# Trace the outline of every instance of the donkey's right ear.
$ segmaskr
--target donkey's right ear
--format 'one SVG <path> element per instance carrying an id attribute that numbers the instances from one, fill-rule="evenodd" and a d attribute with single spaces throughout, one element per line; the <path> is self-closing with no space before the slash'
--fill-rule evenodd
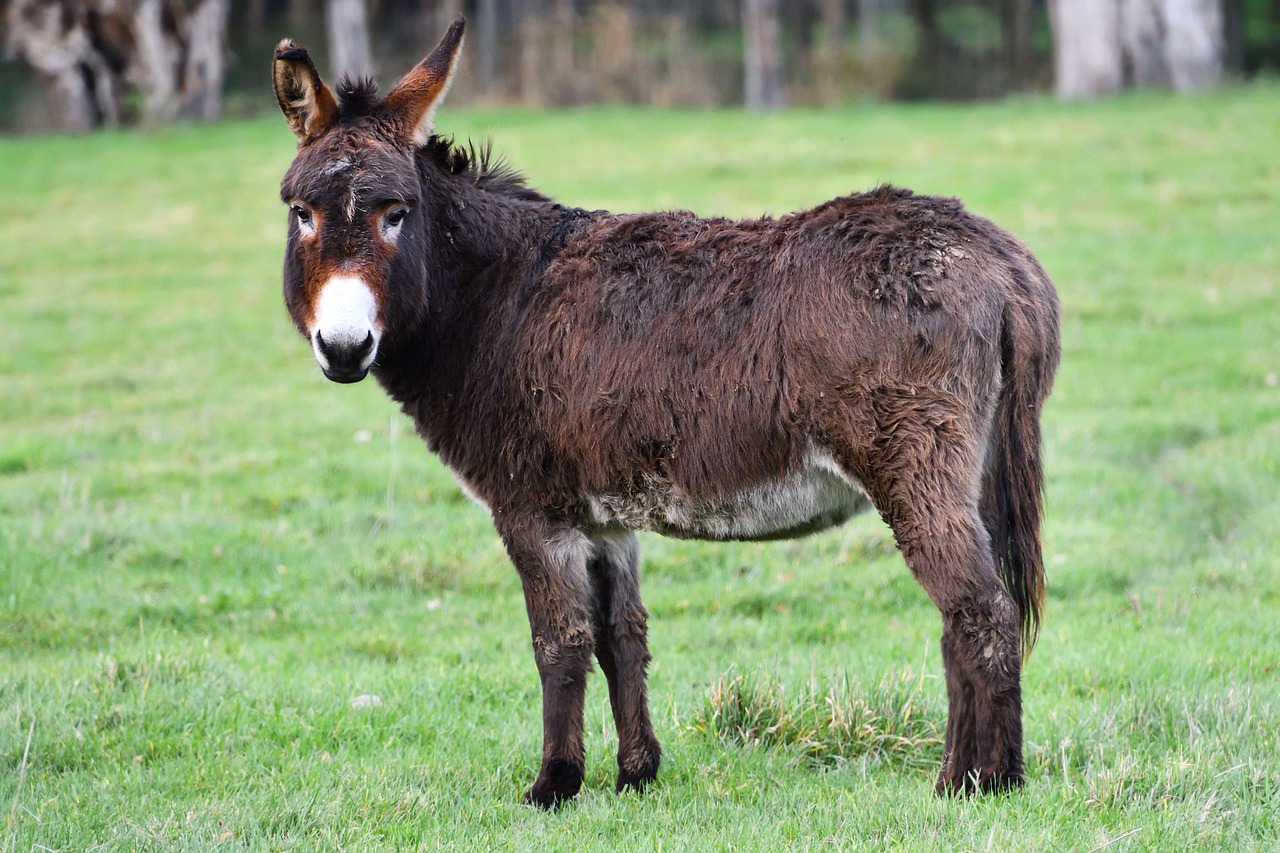
<path id="1" fill-rule="evenodd" d="M 330 88 L 324 83 L 307 51 L 288 38 L 278 44 L 275 51 L 273 67 L 274 90 L 281 109 L 293 133 L 304 143 L 319 137 L 333 125 L 337 116 L 336 101 Z"/>

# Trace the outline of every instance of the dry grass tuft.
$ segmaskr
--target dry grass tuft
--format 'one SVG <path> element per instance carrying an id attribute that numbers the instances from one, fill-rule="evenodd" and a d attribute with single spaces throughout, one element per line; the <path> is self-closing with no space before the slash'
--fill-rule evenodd
<path id="1" fill-rule="evenodd" d="M 690 730 L 722 742 L 779 749 L 794 753 L 798 760 L 822 766 L 832 766 L 851 761 L 933 769 L 941 758 L 943 709 L 934 707 L 922 697 L 923 678 L 909 673 L 866 690 L 842 677 L 837 684 L 824 689 L 812 681 L 800 695 L 788 697 L 781 681 L 774 677 L 759 679 L 744 675 L 726 673 L 712 685 L 703 708 L 696 715 Z"/>

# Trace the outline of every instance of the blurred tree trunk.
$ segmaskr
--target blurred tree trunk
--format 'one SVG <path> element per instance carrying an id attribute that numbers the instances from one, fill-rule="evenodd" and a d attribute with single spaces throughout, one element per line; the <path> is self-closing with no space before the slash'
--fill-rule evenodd
<path id="1" fill-rule="evenodd" d="M 780 41 L 780 31 L 777 0 L 743 0 L 745 95 L 746 107 L 754 109 L 777 109 L 785 106 L 785 92 L 783 83 Z"/>
<path id="2" fill-rule="evenodd" d="M 1119 4 L 1119 39 L 1120 61 L 1124 70 L 1123 84 L 1131 86 L 1166 86 L 1170 84 L 1169 72 L 1163 55 L 1162 34 L 1164 27 L 1161 18 L 1161 0 L 1125 0 Z"/>
<path id="3" fill-rule="evenodd" d="M 478 0 L 476 16 L 476 59 L 480 90 L 487 96 L 492 96 L 496 87 L 497 71 L 497 58 L 498 4 L 497 0 Z"/>
<path id="4" fill-rule="evenodd" d="M 188 19 L 188 47 L 183 74 L 184 87 L 186 92 L 181 112 L 183 117 L 204 120 L 213 120 L 220 117 L 222 109 L 222 90 L 226 67 L 225 59 L 226 53 L 228 6 L 227 0 L 205 0 L 194 9 Z"/>
<path id="5" fill-rule="evenodd" d="M 178 118 L 214 119 L 220 115 L 221 107 L 228 8 L 227 0 L 200 0 L 189 12 L 172 0 L 137 0 L 132 21 L 133 52 L 127 77 L 143 93 L 143 118 L 150 123 L 168 122 Z"/>
<path id="6" fill-rule="evenodd" d="M 549 81 L 553 89 L 551 97 L 556 105 L 580 104 L 583 100 L 576 71 L 575 36 L 577 18 L 574 0 L 554 0 L 551 24 Z"/>
<path id="7" fill-rule="evenodd" d="M 74 132 L 85 132 L 103 123 L 118 124 L 120 107 L 112 84 L 99 84 L 99 77 L 111 75 L 93 48 L 85 19 L 70 15 L 61 4 L 43 3 L 32 0 L 15 0 L 8 12 L 5 48 L 8 55 L 19 56 L 31 66 L 46 85 L 60 128 Z"/>
<path id="8" fill-rule="evenodd" d="M 544 24 L 546 0 L 527 0 L 518 7 L 519 72 L 517 78 L 519 97 L 525 105 L 540 105 L 545 103 L 546 95 L 542 71 L 545 47 Z"/>
<path id="9" fill-rule="evenodd" d="M 330 53 L 331 78 L 335 80 L 345 77 L 356 80 L 373 76 L 373 65 L 367 15 L 364 0 L 326 0 L 326 23 Z"/>
<path id="10" fill-rule="evenodd" d="M 1121 88 L 1123 78 L 1119 52 L 1120 12 L 1113 0 L 1048 0 L 1054 40 L 1055 90 L 1060 98 L 1069 99 L 1091 98 L 1116 92 Z"/>
<path id="11" fill-rule="evenodd" d="M 259 35 L 264 29 L 266 20 L 267 0 L 246 0 L 246 8 L 244 13 L 246 30 L 255 36 Z"/>
<path id="12" fill-rule="evenodd" d="M 1224 21 L 1224 67 L 1231 75 L 1242 76 L 1245 72 L 1245 32 L 1244 21 L 1245 15 L 1244 0 L 1225 0 L 1223 9 Z"/>
<path id="13" fill-rule="evenodd" d="M 821 0 L 820 15 L 822 38 L 820 49 L 823 53 L 829 56 L 836 56 L 843 52 L 846 26 L 845 5 L 843 0 Z"/>
<path id="14" fill-rule="evenodd" d="M 942 33 L 938 25 L 937 16 L 939 0 L 907 0 L 908 11 L 915 24 L 917 32 L 917 43 L 912 72 L 913 81 L 912 86 L 918 96 L 924 94 L 932 95 L 938 92 L 943 54 Z"/>
<path id="15" fill-rule="evenodd" d="M 131 85 L 142 93 L 142 117 L 151 123 L 182 118 L 216 118 L 221 110 L 228 0 L 200 0 L 189 6 L 174 0 L 16 0 L 10 9 L 9 50 L 23 57 L 48 84 L 62 128 L 83 131 L 99 126 L 119 124 L 124 116 L 124 90 Z"/>
<path id="16" fill-rule="evenodd" d="M 1054 56 L 1057 94 L 1064 98 L 1088 98 L 1112 93 L 1128 86 L 1170 86 L 1179 91 L 1202 89 L 1221 80 L 1225 52 L 1223 0 L 1050 0 L 1049 6 L 1054 38 Z"/>
<path id="17" fill-rule="evenodd" d="M 870 57 L 876 52 L 878 41 L 877 24 L 878 0 L 857 0 L 857 13 L 859 48 L 864 57 Z M 842 8 L 843 4 L 837 0 L 836 5 Z"/>
<path id="18" fill-rule="evenodd" d="M 1032 41 L 1032 0 L 1001 0 L 1002 24 L 1006 62 L 1010 73 L 1010 80 L 1020 81 L 1030 65 L 1033 50 Z"/>
<path id="19" fill-rule="evenodd" d="M 817 47 L 817 61 L 814 67 L 815 74 L 813 83 L 819 103 L 834 104 L 841 102 L 848 93 L 845 89 L 850 61 L 846 45 L 847 28 L 845 0 L 822 0 L 818 10 L 820 23 L 821 39 Z"/>
<path id="20" fill-rule="evenodd" d="M 811 62 L 814 47 L 813 40 L 816 11 L 814 0 L 788 0 L 780 5 L 780 12 L 790 37 L 794 63 L 796 67 L 803 68 Z"/>
<path id="21" fill-rule="evenodd" d="M 148 122 L 156 123 L 170 121 L 177 117 L 180 104 L 179 92 L 182 61 L 182 46 L 179 39 L 177 21 L 170 8 L 161 0 L 139 0 L 134 15 L 134 29 L 136 49 L 131 77 L 143 93 L 145 103 L 144 112 Z"/>
<path id="22" fill-rule="evenodd" d="M 287 11 L 290 29 L 299 29 L 305 27 L 309 22 L 324 14 L 323 4 L 326 0 L 284 0 L 284 4 Z"/>
<path id="23" fill-rule="evenodd" d="M 1221 81 L 1224 59 L 1224 25 L 1223 0 L 1163 0 L 1164 55 L 1171 84 L 1177 91 L 1196 91 L 1213 85 Z"/>

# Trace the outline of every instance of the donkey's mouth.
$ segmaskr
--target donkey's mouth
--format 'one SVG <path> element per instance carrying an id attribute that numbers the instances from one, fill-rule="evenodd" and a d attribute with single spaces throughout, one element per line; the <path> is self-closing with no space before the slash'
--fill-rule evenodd
<path id="1" fill-rule="evenodd" d="M 342 384 L 351 384 L 359 382 L 367 376 L 368 372 L 368 368 L 353 370 L 330 369 L 322 368 L 322 371 L 326 378 L 334 382 Z"/>

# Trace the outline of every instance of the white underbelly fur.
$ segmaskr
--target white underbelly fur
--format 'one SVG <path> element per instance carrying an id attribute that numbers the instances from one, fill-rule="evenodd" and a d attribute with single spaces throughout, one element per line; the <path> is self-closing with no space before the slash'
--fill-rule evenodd
<path id="1" fill-rule="evenodd" d="M 712 500 L 691 500 L 676 487 L 662 482 L 639 494 L 586 496 L 593 522 L 604 525 L 616 524 L 678 537 L 714 539 L 764 539 L 815 532 L 838 524 L 871 505 L 859 482 L 843 470 L 830 455 L 817 448 L 810 448 L 801 467 L 786 478 Z"/>

